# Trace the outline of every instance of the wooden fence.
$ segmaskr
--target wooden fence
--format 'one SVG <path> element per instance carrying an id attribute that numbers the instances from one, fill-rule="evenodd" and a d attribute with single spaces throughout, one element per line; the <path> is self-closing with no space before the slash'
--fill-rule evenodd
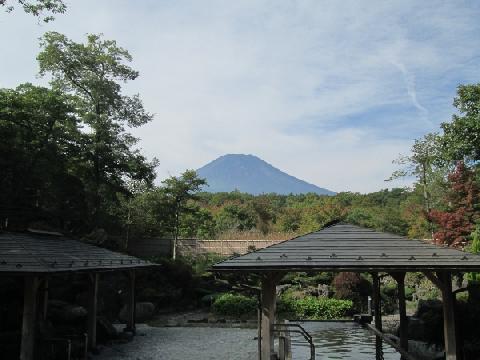
<path id="1" fill-rule="evenodd" d="M 278 243 L 285 240 L 209 240 L 187 239 L 178 239 L 177 252 L 183 255 L 191 254 L 192 255 L 206 253 L 213 253 L 225 256 L 230 256 L 234 254 L 244 254 L 250 251 L 267 247 Z M 152 238 L 133 241 L 130 243 L 129 250 L 134 255 L 143 257 L 156 256 L 169 256 L 172 252 L 173 239 Z"/>

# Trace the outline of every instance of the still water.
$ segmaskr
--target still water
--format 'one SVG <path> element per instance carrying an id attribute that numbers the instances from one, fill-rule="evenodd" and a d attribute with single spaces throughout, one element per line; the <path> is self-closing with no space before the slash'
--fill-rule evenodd
<path id="1" fill-rule="evenodd" d="M 335 359 L 352 360 L 400 360 L 400 354 L 388 344 L 377 340 L 375 335 L 355 323 L 347 322 L 299 322 L 312 337 L 315 345 L 316 359 L 325 360 Z M 292 334 L 292 351 L 293 359 L 305 360 L 310 358 L 310 347 L 300 334 Z"/>

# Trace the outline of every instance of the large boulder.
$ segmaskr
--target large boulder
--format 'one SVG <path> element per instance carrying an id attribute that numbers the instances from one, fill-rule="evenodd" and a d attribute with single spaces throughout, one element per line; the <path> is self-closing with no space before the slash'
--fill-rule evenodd
<path id="1" fill-rule="evenodd" d="M 150 320 L 153 316 L 155 309 L 155 307 L 153 303 L 149 302 L 137 302 L 136 305 L 135 310 L 136 314 L 135 319 L 136 322 L 144 322 Z M 126 322 L 128 318 L 127 306 L 125 305 L 121 310 L 119 316 L 119 318 L 122 322 Z"/>
<path id="2" fill-rule="evenodd" d="M 432 299 L 428 300 L 419 300 L 416 311 L 415 316 L 416 317 L 421 318 L 427 313 L 436 312 L 434 313 L 439 313 L 441 314 L 443 310 L 442 307 L 442 302 L 439 300 L 435 299 Z"/>
<path id="3" fill-rule="evenodd" d="M 408 317 L 408 330 L 409 338 L 411 339 L 420 340 L 424 340 L 426 337 L 426 332 L 427 334 L 428 330 L 426 327 L 424 320 L 414 317 Z"/>

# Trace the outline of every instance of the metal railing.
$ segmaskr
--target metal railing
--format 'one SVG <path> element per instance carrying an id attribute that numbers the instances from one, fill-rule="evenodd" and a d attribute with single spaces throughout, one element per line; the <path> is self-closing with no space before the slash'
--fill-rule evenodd
<path id="1" fill-rule="evenodd" d="M 310 349 L 310 360 L 315 360 L 315 346 L 312 337 L 301 325 L 293 323 L 274 323 L 273 326 L 273 332 L 278 333 L 294 333 L 302 335 L 304 339 L 308 342 Z"/>

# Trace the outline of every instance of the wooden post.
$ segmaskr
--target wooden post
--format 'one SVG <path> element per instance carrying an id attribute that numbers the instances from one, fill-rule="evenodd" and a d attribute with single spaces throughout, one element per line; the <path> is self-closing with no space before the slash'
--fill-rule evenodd
<path id="1" fill-rule="evenodd" d="M 447 272 L 438 272 L 436 275 L 430 272 L 425 272 L 426 277 L 439 288 L 442 294 L 443 306 L 444 330 L 445 360 L 456 360 L 457 358 L 456 328 L 455 320 L 454 297 L 452 290 L 452 282 L 451 273 Z"/>
<path id="2" fill-rule="evenodd" d="M 99 276 L 98 272 L 93 274 L 89 274 L 89 281 L 90 279 L 89 288 L 88 310 L 87 327 L 88 341 L 88 345 L 90 349 L 94 349 L 96 346 L 96 334 L 97 312 L 97 308 L 98 286 Z"/>
<path id="3" fill-rule="evenodd" d="M 372 295 L 375 327 L 380 331 L 382 331 L 382 321 L 381 306 L 380 283 L 378 273 L 372 273 L 373 285 L 373 291 Z"/>
<path id="4" fill-rule="evenodd" d="M 452 290 L 452 282 L 451 273 L 446 272 L 444 273 L 438 273 L 437 276 L 442 283 L 441 291 L 442 293 L 443 306 L 444 328 L 444 332 L 445 350 L 446 360 L 457 360 L 457 353 L 456 338 L 455 327 L 454 300 L 454 296 Z"/>
<path id="5" fill-rule="evenodd" d="M 262 353 L 261 355 L 262 349 L 262 325 L 261 327 L 262 321 L 262 303 L 261 296 L 259 296 L 259 306 L 257 310 L 257 348 L 258 354 L 257 359 L 260 360 L 262 359 Z"/>
<path id="6" fill-rule="evenodd" d="M 35 276 L 26 276 L 24 279 L 24 307 L 23 311 L 22 334 L 21 343 L 20 360 L 33 360 L 34 356 L 36 325 L 37 296 L 39 285 L 39 279 Z"/>
<path id="7" fill-rule="evenodd" d="M 397 273 L 392 275 L 397 282 L 398 296 L 399 307 L 400 323 L 400 345 L 403 350 L 408 351 L 408 319 L 406 313 L 405 290 L 405 273 Z"/>
<path id="8" fill-rule="evenodd" d="M 49 280 L 47 277 L 44 281 L 43 295 L 42 304 L 43 305 L 42 310 L 42 319 L 45 320 L 47 319 L 48 310 L 49 292 Z"/>
<path id="9" fill-rule="evenodd" d="M 128 317 L 126 326 L 125 331 L 129 331 L 135 334 L 136 330 L 136 302 L 135 289 L 136 277 L 135 270 L 130 270 L 128 273 L 129 283 L 128 296 L 126 305 L 127 309 L 127 315 Z"/>
<path id="10" fill-rule="evenodd" d="M 274 353 L 274 346 L 273 325 L 275 317 L 276 288 L 274 278 L 272 274 L 269 274 L 262 279 L 262 313 L 261 330 L 262 334 L 261 353 L 261 360 L 271 360 Z"/>

